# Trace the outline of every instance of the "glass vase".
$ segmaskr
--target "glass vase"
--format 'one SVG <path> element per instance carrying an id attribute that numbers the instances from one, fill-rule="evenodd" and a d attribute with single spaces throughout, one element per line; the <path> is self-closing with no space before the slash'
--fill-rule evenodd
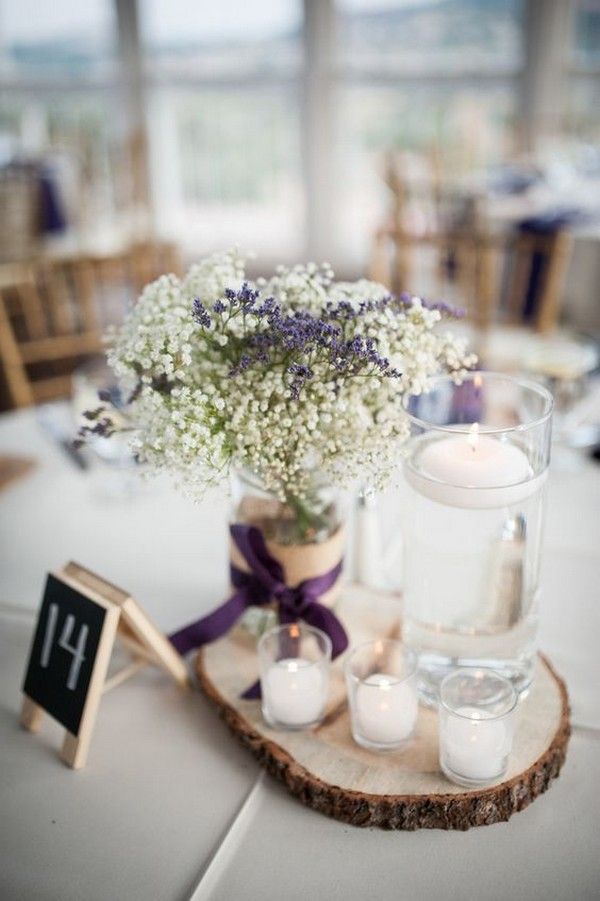
<path id="1" fill-rule="evenodd" d="M 456 668 L 491 667 L 510 680 L 518 692 L 524 692 L 532 682 L 538 621 L 540 556 L 546 475 L 549 461 L 552 401 L 549 391 L 533 381 L 485 372 L 470 373 L 458 386 L 449 376 L 434 379 L 429 393 L 405 401 L 412 432 L 404 464 L 407 504 L 403 519 L 404 547 L 404 642 L 418 655 L 418 688 L 424 702 L 436 704 L 441 680 Z"/>
<path id="2" fill-rule="evenodd" d="M 294 587 L 307 579 L 323 575 L 337 565 L 344 555 L 345 511 L 340 492 L 329 484 L 318 472 L 307 473 L 304 481 L 307 486 L 302 497 L 288 496 L 283 500 L 267 489 L 261 479 L 253 472 L 243 469 L 235 469 L 231 481 L 231 523 L 255 526 L 262 532 L 269 553 L 282 565 L 287 586 Z M 277 623 L 275 604 L 252 608 L 243 615 L 242 626 L 254 636 L 259 636 Z M 327 606 L 333 607 L 339 592 L 340 579 L 319 601 Z M 232 541 L 230 547 L 231 564 L 243 569 L 248 568 Z"/>

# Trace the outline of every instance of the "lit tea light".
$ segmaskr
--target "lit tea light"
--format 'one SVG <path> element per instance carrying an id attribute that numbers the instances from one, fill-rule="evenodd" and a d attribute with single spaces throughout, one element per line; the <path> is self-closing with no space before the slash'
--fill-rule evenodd
<path id="1" fill-rule="evenodd" d="M 441 769 L 451 781 L 467 786 L 483 784 L 501 779 L 506 772 L 512 747 L 517 699 L 517 695 L 510 681 L 492 670 L 460 670 L 447 676 L 440 686 L 439 727 L 439 748 Z"/>
<path id="2" fill-rule="evenodd" d="M 358 685 L 356 692 L 356 708 L 357 724 L 362 735 L 369 741 L 380 744 L 398 744 L 404 741 L 411 735 L 416 721 L 418 707 L 416 694 L 411 684 L 396 681 L 393 677 L 380 672 L 369 676 Z"/>
<path id="3" fill-rule="evenodd" d="M 537 480 L 532 478 L 532 469 L 526 454 L 520 447 L 491 435 L 483 434 L 478 423 L 473 423 L 467 432 L 455 432 L 444 437 L 424 442 L 418 457 L 419 473 L 406 469 L 407 479 L 416 489 L 431 499 L 450 506 L 467 507 L 493 507 L 513 504 L 527 496 L 537 487 Z"/>
<path id="4" fill-rule="evenodd" d="M 325 681 L 318 665 L 302 658 L 287 658 L 278 661 L 271 666 L 264 681 L 263 690 L 264 701 L 272 719 L 284 725 L 297 726 L 308 724 L 319 720 L 323 713 L 326 700 L 326 688 Z"/>
<path id="5" fill-rule="evenodd" d="M 320 630 L 302 623 L 292 623 L 275 627 L 262 635 L 258 643 L 258 652 L 260 671 L 263 716 L 268 723 L 276 728 L 300 729 L 314 725 L 324 717 L 329 689 L 329 672 L 332 648 L 330 637 Z"/>
<path id="6" fill-rule="evenodd" d="M 351 718 L 352 735 L 357 744 L 373 750 L 390 750 L 398 747 L 408 740 L 414 731 L 418 713 L 418 702 L 415 681 L 416 657 L 399 642 L 391 639 L 379 639 L 357 646 L 347 658 L 344 666 Z"/>
<path id="7" fill-rule="evenodd" d="M 503 773 L 511 746 L 511 736 L 505 722 L 487 718 L 485 714 L 476 708 L 462 707 L 455 712 L 459 715 L 449 720 L 443 736 L 443 754 L 447 767 L 454 773 L 475 781 L 493 780 Z"/>

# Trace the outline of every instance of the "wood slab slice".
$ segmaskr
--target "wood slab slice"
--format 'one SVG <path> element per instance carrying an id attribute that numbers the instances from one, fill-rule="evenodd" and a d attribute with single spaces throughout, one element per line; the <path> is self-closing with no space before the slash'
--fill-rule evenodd
<path id="1" fill-rule="evenodd" d="M 239 628 L 198 653 L 196 668 L 200 685 L 233 732 L 265 768 L 305 804 L 329 816 L 353 825 L 406 830 L 422 828 L 463 829 L 506 821 L 544 792 L 558 775 L 564 762 L 570 731 L 567 688 L 545 657 L 539 655 L 532 689 L 519 705 L 513 750 L 509 771 L 502 782 L 477 789 L 464 789 L 448 781 L 438 769 L 437 711 L 420 706 L 414 740 L 400 751 L 378 754 L 358 747 L 352 740 L 340 661 L 332 666 L 332 691 L 326 721 L 312 730 L 297 732 L 276 731 L 264 724 L 259 701 L 241 700 L 240 693 L 257 678 L 255 640 Z M 400 599 L 354 586 L 346 587 L 336 609 L 349 631 L 352 645 L 374 637 L 398 637 L 400 633 Z"/>

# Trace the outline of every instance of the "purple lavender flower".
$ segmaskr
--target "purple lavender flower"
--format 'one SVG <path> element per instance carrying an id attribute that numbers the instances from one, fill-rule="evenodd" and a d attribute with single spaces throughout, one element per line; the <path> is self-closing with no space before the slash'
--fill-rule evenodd
<path id="1" fill-rule="evenodd" d="M 208 311 L 200 299 L 196 297 L 193 301 L 193 317 L 199 325 L 206 329 L 210 329 L 212 322 L 210 315 Z"/>
<path id="2" fill-rule="evenodd" d="M 105 414 L 106 412 L 105 408 L 101 407 L 94 410 L 86 411 L 83 414 L 86 419 L 95 424 L 81 426 L 77 434 L 77 438 L 73 442 L 73 446 L 77 448 L 82 446 L 90 436 L 106 437 L 107 438 L 113 435 L 116 431 L 115 426 L 111 418 Z"/>
<path id="3" fill-rule="evenodd" d="M 234 367 L 232 367 L 228 374 L 230 377 L 234 377 L 239 374 L 247 370 L 251 366 L 253 359 L 247 354 L 242 354 L 242 355 Z"/>
<path id="4" fill-rule="evenodd" d="M 281 314 L 281 309 L 273 297 L 269 297 L 264 300 L 261 306 L 255 310 L 256 314 L 259 319 L 267 318 L 271 320 L 275 320 L 279 318 Z"/>
<path id="5" fill-rule="evenodd" d="M 314 315 L 305 309 L 286 313 L 272 296 L 261 300 L 259 291 L 245 283 L 238 289 L 226 288 L 223 298 L 213 302 L 212 313 L 217 314 L 243 312 L 245 325 L 242 336 L 236 336 L 230 346 L 232 350 L 230 377 L 235 378 L 253 367 L 284 367 L 292 397 L 298 399 L 309 381 L 314 377 L 313 365 L 319 361 L 331 363 L 336 377 L 370 376 L 397 379 L 402 376 L 379 351 L 377 338 L 360 335 L 360 321 L 369 313 L 387 309 L 404 311 L 414 302 L 410 295 L 392 296 L 374 299 L 367 298 L 357 304 L 346 300 L 328 303 L 321 315 Z M 197 298 L 194 302 L 194 318 L 205 327 L 210 327 L 212 320 L 204 305 Z"/>
<path id="6" fill-rule="evenodd" d="M 298 399 L 301 391 L 307 381 L 313 378 L 314 374 L 312 370 L 306 365 L 299 363 L 293 363 L 288 367 L 287 372 L 293 376 L 290 386 L 291 394 L 294 399 Z"/>
<path id="7" fill-rule="evenodd" d="M 438 310 L 443 315 L 457 319 L 465 317 L 465 310 L 461 308 L 457 308 L 442 301 L 437 301 L 433 302 L 422 300 L 422 305 L 429 310 Z"/>
<path id="8" fill-rule="evenodd" d="M 349 301 L 343 300 L 335 304 L 331 301 L 328 301 L 325 308 L 325 315 L 328 319 L 340 321 L 355 319 L 359 314 L 359 309 L 356 309 Z"/>
<path id="9" fill-rule="evenodd" d="M 239 290 L 235 290 L 227 288 L 224 293 L 227 300 L 229 300 L 231 307 L 239 306 L 246 312 L 253 311 L 254 305 L 260 294 L 258 290 L 252 289 L 248 283 L 244 282 Z"/>
<path id="10" fill-rule="evenodd" d="M 460 318 L 464 317 L 465 313 L 463 309 L 455 307 L 443 301 L 429 301 L 420 297 L 421 305 L 428 310 L 437 310 L 444 316 L 451 318 Z M 413 297 L 408 292 L 402 292 L 399 296 L 398 301 L 404 306 L 409 307 L 413 305 L 414 301 Z"/>

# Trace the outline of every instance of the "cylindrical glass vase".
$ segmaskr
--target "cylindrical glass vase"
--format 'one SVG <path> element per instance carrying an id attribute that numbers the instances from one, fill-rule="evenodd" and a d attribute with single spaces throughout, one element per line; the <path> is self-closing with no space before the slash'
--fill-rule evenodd
<path id="1" fill-rule="evenodd" d="M 289 495 L 284 500 L 268 490 L 256 474 L 243 468 L 233 471 L 231 486 L 232 504 L 230 518 L 231 523 L 255 526 L 261 531 L 270 555 L 282 565 L 287 585 L 293 588 L 305 580 L 325 574 L 335 567 L 343 557 L 345 532 L 345 511 L 339 491 L 317 472 L 306 472 L 303 496 Z M 263 607 L 250 607 L 241 620 L 244 628 L 257 637 L 276 624 L 275 608 Z M 320 603 L 333 608 L 340 586 L 339 579 L 331 589 L 319 598 Z M 232 541 L 230 548 L 230 560 L 237 568 L 246 569 L 247 565 Z"/>
<path id="2" fill-rule="evenodd" d="M 544 494 L 550 448 L 552 396 L 541 384 L 496 373 L 473 372 L 458 385 L 445 376 L 434 379 L 428 393 L 405 400 L 412 433 L 404 464 L 407 506 L 403 513 L 404 553 L 404 641 L 418 656 L 418 687 L 423 701 L 436 704 L 440 681 L 453 670 L 466 667 L 491 667 L 510 680 L 518 692 L 526 691 L 532 680 L 538 619 L 539 576 Z"/>

